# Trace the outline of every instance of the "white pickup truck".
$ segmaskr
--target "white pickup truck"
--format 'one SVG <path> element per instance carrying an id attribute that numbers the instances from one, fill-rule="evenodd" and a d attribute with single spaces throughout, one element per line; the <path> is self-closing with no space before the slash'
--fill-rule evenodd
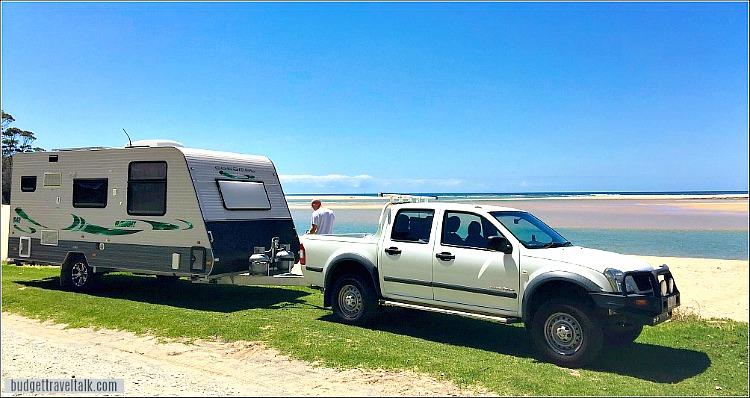
<path id="1" fill-rule="evenodd" d="M 428 203 L 388 203 L 383 209 L 376 234 L 301 235 L 300 264 L 305 281 L 324 290 L 324 306 L 331 306 L 334 314 L 341 322 L 361 325 L 374 320 L 380 304 L 475 317 L 506 323 L 522 322 L 532 334 L 532 341 L 542 359 L 566 367 L 580 367 L 597 357 L 605 346 L 626 346 L 640 335 L 644 325 L 656 325 L 671 318 L 674 308 L 680 305 L 680 295 L 667 265 L 654 267 L 645 261 L 634 257 L 575 246 L 529 212 L 516 209 L 495 206 L 432 202 Z"/>

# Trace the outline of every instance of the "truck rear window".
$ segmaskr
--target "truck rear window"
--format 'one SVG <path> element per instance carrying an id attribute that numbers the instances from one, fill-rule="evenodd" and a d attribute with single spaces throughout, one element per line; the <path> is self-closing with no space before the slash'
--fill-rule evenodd
<path id="1" fill-rule="evenodd" d="M 424 243 L 428 243 L 430 238 L 434 213 L 434 210 L 400 210 L 395 219 L 391 235 L 391 239 L 395 241 L 402 241 Z"/>

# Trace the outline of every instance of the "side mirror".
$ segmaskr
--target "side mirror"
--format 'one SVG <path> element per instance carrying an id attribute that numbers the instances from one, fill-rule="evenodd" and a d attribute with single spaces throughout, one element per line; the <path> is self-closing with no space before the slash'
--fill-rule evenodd
<path id="1" fill-rule="evenodd" d="M 490 250 L 502 252 L 506 254 L 512 254 L 513 248 L 508 239 L 502 236 L 492 236 L 488 238 L 488 247 Z"/>

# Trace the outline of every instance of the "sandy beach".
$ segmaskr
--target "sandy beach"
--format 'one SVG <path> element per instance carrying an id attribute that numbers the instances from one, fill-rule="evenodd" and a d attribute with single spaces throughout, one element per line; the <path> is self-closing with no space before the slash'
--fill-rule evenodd
<path id="1" fill-rule="evenodd" d="M 137 336 L 129 332 L 104 329 L 66 329 L 65 325 L 29 319 L 18 315 L 2 312 L 2 378 L 78 378 L 125 379 L 125 396 L 399 396 L 483 396 L 494 395 L 480 388 L 460 388 L 450 382 L 414 372 L 354 369 L 350 370 L 335 370 L 290 358 L 257 342 L 234 342 L 198 341 L 190 345 L 174 342 L 161 342 L 155 336 Z M 704 318 L 727 318 L 748 323 L 748 261 L 700 259 L 644 256 L 653 265 L 667 264 L 674 275 L 682 296 L 678 313 L 697 315 Z M 237 377 L 238 373 L 248 377 Z"/>
<path id="2" fill-rule="evenodd" d="M 749 305 L 749 278 L 748 261 L 734 260 L 639 256 L 655 267 L 666 263 L 672 272 L 681 295 L 681 305 L 678 309 L 678 313 L 698 315 L 703 318 L 728 318 L 748 323 Z"/>
<path id="3" fill-rule="evenodd" d="M 493 199 L 489 200 L 467 199 L 459 202 L 509 207 L 529 211 L 554 228 L 648 229 L 653 230 L 703 230 L 748 231 L 748 194 L 727 194 L 725 195 L 611 195 L 591 196 Z M 388 198 L 372 196 L 346 196 L 342 195 L 326 196 L 305 196 L 291 195 L 286 198 L 294 218 L 308 222 L 311 210 L 309 201 L 316 197 L 321 199 L 323 205 L 337 212 L 337 220 L 345 220 L 348 218 L 338 218 L 340 214 L 360 222 L 364 220 L 376 225 L 381 208 L 388 202 Z"/>
<path id="4" fill-rule="evenodd" d="M 748 194 L 726 194 L 724 195 L 615 195 L 531 198 L 509 198 L 485 200 L 478 199 L 464 200 L 459 202 L 510 207 L 529 211 L 553 227 L 589 228 L 669 229 L 718 230 L 748 230 Z M 369 211 L 373 213 L 371 217 L 377 220 L 377 213 L 389 200 L 388 198 L 368 196 L 321 195 L 323 196 L 289 195 L 287 200 L 294 216 L 307 216 L 303 211 L 310 211 L 309 201 L 318 197 L 325 206 L 333 210 Z"/>

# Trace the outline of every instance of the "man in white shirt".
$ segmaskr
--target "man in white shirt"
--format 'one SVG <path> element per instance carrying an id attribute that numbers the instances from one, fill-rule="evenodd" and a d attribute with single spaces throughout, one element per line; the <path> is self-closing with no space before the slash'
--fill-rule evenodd
<path id="1" fill-rule="evenodd" d="M 320 200 L 316 199 L 311 202 L 311 206 L 314 210 L 312 214 L 311 227 L 307 232 L 309 234 L 331 234 L 334 221 L 335 221 L 335 215 L 330 209 L 323 207 Z"/>

